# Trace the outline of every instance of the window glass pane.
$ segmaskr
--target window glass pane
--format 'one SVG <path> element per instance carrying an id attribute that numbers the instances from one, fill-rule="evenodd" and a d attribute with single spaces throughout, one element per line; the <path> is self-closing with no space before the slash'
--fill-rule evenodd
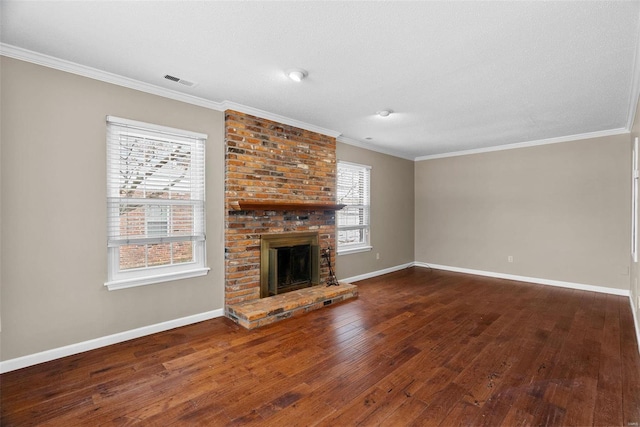
<path id="1" fill-rule="evenodd" d="M 343 208 L 337 218 L 338 226 L 367 225 L 368 221 L 367 222 L 366 208 L 362 207 L 352 207 L 348 206 Z"/>
<path id="2" fill-rule="evenodd" d="M 119 266 L 120 270 L 130 270 L 140 268 L 164 266 L 192 262 L 194 261 L 194 243 L 189 240 L 184 242 L 177 242 L 153 244 L 131 245 L 126 245 L 120 246 L 119 257 Z"/>
<path id="3" fill-rule="evenodd" d="M 174 236 L 181 236 L 192 235 L 194 232 L 194 206 L 190 205 L 175 205 L 171 207 L 171 216 L 172 220 L 170 233 Z"/>
<path id="4" fill-rule="evenodd" d="M 172 242 L 173 258 L 173 263 L 176 264 L 188 262 L 193 262 L 193 242 Z"/>
<path id="5" fill-rule="evenodd" d="M 148 259 L 147 266 L 151 267 L 152 266 L 168 265 L 172 264 L 171 243 L 161 243 L 159 244 L 151 244 L 147 245 L 147 257 Z"/>
<path id="6" fill-rule="evenodd" d="M 338 243 L 342 245 L 354 244 L 359 243 L 365 243 L 365 237 L 364 230 L 360 229 L 353 230 L 338 230 Z"/>
<path id="7" fill-rule="evenodd" d="M 127 270 L 146 267 L 146 245 L 126 245 L 120 246 L 119 255 L 119 270 Z"/>
<path id="8" fill-rule="evenodd" d="M 120 204 L 119 213 L 119 232 L 120 236 L 133 237 L 140 237 L 145 235 L 145 220 L 146 218 L 144 205 L 136 204 L 130 204 L 126 203 L 124 204 Z"/>

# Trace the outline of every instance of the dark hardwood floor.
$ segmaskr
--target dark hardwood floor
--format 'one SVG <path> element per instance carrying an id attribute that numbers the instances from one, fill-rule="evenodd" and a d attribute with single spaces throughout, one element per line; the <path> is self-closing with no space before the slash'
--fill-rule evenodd
<path id="1" fill-rule="evenodd" d="M 640 422 L 640 361 L 628 298 L 419 268 L 412 268 L 358 283 L 360 298 L 250 332 L 222 317 L 1 375 L 0 379 L 2 426 L 54 425 L 202 425 L 323 426 L 379 425 L 390 426 L 518 425 L 637 426 Z"/>

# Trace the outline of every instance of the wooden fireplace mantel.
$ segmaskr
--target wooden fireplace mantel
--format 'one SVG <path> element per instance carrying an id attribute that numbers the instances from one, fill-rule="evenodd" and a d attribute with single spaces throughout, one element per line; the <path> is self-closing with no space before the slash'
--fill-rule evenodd
<path id="1" fill-rule="evenodd" d="M 319 210 L 336 211 L 345 207 L 345 204 L 337 204 L 329 202 L 311 202 L 279 201 L 240 201 L 236 204 L 232 205 L 235 210 Z"/>

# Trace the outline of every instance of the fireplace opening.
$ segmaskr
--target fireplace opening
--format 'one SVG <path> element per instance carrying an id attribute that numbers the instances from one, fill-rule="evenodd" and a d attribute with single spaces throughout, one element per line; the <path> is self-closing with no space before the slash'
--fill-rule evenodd
<path id="1" fill-rule="evenodd" d="M 276 295 L 285 292 L 311 286 L 312 273 L 311 268 L 311 261 L 312 249 L 311 245 L 299 245 L 290 247 L 282 247 L 270 249 L 269 256 L 269 291 L 270 295 Z"/>
<path id="2" fill-rule="evenodd" d="M 319 283 L 320 257 L 317 233 L 290 233 L 287 234 L 263 235 L 261 239 L 261 298 L 280 294 L 312 286 Z"/>

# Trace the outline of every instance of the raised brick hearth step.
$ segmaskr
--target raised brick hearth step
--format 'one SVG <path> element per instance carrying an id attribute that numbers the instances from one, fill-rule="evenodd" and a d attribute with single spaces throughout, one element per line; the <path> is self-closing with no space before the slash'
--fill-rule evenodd
<path id="1" fill-rule="evenodd" d="M 290 292 L 279 295 L 227 306 L 227 315 L 243 327 L 250 329 L 270 324 L 290 317 L 302 314 L 351 298 L 357 297 L 358 293 L 357 286 L 341 282 L 339 286 L 328 286 L 321 285 Z"/>

